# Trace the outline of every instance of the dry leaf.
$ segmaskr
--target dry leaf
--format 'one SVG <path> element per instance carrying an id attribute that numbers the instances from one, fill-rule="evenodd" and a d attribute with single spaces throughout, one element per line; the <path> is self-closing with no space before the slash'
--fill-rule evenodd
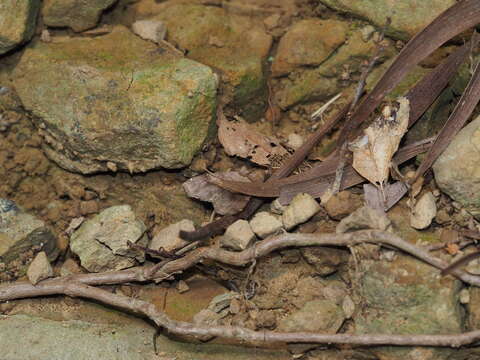
<path id="1" fill-rule="evenodd" d="M 383 115 L 375 120 L 365 131 L 365 135 L 350 145 L 350 148 L 353 152 L 353 166 L 356 171 L 372 183 L 382 188 L 384 183 L 388 178 L 392 157 L 397 150 L 400 142 L 408 127 L 410 107 L 408 99 L 402 97 L 397 100 L 400 105 L 398 111 L 393 111 L 388 107 L 384 108 Z"/>
<path id="2" fill-rule="evenodd" d="M 232 193 L 217 186 L 208 181 L 208 174 L 204 174 L 192 178 L 183 183 L 183 188 L 189 197 L 204 201 L 211 202 L 216 213 L 222 215 L 229 215 L 241 212 L 251 197 L 244 195 Z M 241 175 L 237 172 L 231 171 L 230 172 L 220 173 L 216 173 L 215 176 L 223 179 L 246 182 L 251 182 L 248 178 Z"/>
<path id="3" fill-rule="evenodd" d="M 231 156 L 235 155 L 244 158 L 248 159 L 257 164 L 265 166 L 274 165 L 288 154 L 287 150 L 281 146 L 277 139 L 268 137 L 255 131 L 252 126 L 247 123 L 242 119 L 238 119 L 234 121 L 228 121 L 223 115 L 219 115 L 217 120 L 218 130 L 218 137 L 227 154 Z"/>

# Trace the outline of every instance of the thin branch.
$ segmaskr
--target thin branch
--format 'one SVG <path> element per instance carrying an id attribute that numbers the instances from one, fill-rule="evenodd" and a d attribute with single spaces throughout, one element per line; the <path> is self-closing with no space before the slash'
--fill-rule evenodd
<path id="1" fill-rule="evenodd" d="M 164 313 L 160 311 L 151 303 L 138 299 L 112 293 L 106 290 L 64 279 L 60 281 L 41 282 L 36 286 L 30 285 L 34 290 L 33 296 L 63 294 L 72 297 L 80 297 L 93 300 L 147 317 L 155 323 L 158 327 L 171 334 L 189 337 L 198 340 L 204 341 L 213 337 L 232 340 L 243 345 L 266 346 L 282 343 L 298 343 L 331 344 L 368 345 L 426 346 L 449 347 L 459 347 L 463 345 L 468 345 L 480 340 L 480 330 L 465 333 L 444 335 L 415 334 L 405 335 L 369 334 L 363 335 L 341 334 L 323 334 L 304 332 L 289 332 L 255 331 L 246 328 L 235 326 L 224 326 L 204 325 L 172 320 Z"/>

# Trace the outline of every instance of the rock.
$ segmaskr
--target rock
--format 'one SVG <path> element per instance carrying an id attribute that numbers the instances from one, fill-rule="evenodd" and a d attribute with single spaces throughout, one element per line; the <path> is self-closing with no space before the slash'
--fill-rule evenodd
<path id="1" fill-rule="evenodd" d="M 43 20 L 46 25 L 52 27 L 69 27 L 76 32 L 80 32 L 95 27 L 97 24 L 103 11 L 111 6 L 117 0 L 45 0 L 42 13 L 43 13 Z"/>
<path id="2" fill-rule="evenodd" d="M 386 215 L 379 212 L 369 207 L 365 206 L 358 209 L 345 218 L 340 221 L 336 228 L 336 233 L 345 233 L 351 231 L 361 230 L 366 229 L 373 229 L 385 231 L 389 231 L 391 228 L 391 222 Z"/>
<path id="3" fill-rule="evenodd" d="M 170 252 L 185 246 L 189 243 L 188 242 L 180 238 L 179 233 L 181 231 L 194 231 L 195 227 L 193 221 L 186 219 L 184 219 L 176 223 L 169 225 L 158 232 L 153 238 L 150 243 L 149 248 L 154 250 L 158 250 L 162 248 L 166 251 Z"/>
<path id="4" fill-rule="evenodd" d="M 159 167 L 176 168 L 188 165 L 212 129 L 217 81 L 212 69 L 185 58 L 180 58 L 167 48 L 159 48 L 154 44 L 140 39 L 124 27 L 118 26 L 108 35 L 92 38 L 72 38 L 62 43 L 35 43 L 25 51 L 13 73 L 16 89 L 25 107 L 33 113 L 40 133 L 45 139 L 44 150 L 49 157 L 65 169 L 86 174 L 114 168 L 131 172 L 140 172 Z"/>
<path id="5" fill-rule="evenodd" d="M 347 319 L 351 318 L 355 311 L 355 304 L 349 295 L 345 296 L 343 301 L 342 304 L 342 309 Z"/>
<path id="6" fill-rule="evenodd" d="M 74 274 L 80 274 L 85 272 L 85 270 L 81 268 L 81 266 L 74 260 L 70 258 L 65 260 L 60 269 L 60 276 L 66 276 Z"/>
<path id="7" fill-rule="evenodd" d="M 331 55 L 340 45 L 346 41 L 346 35 L 348 28 L 348 23 L 336 20 L 308 19 L 297 21 L 292 25 L 281 39 L 279 43 L 277 52 L 271 68 L 273 76 L 278 76 L 287 74 L 297 67 L 319 65 Z"/>
<path id="8" fill-rule="evenodd" d="M 349 255 L 347 251 L 340 249 L 333 248 L 327 247 L 307 247 L 300 250 L 306 262 L 311 265 L 315 268 L 317 274 L 321 276 L 327 276 L 336 272 L 340 267 L 348 262 Z"/>
<path id="9" fill-rule="evenodd" d="M 82 266 L 91 272 L 98 272 L 124 269 L 144 261 L 144 254 L 137 250 L 131 248 L 128 244 L 128 242 L 134 243 L 142 246 L 146 246 L 148 239 L 146 233 L 146 226 L 137 218 L 129 205 L 120 205 L 107 208 L 91 219 L 85 221 L 72 235 L 70 241 L 70 248 L 80 259 Z"/>
<path id="10" fill-rule="evenodd" d="M 55 236 L 43 221 L 29 214 L 24 212 L 15 205 L 15 203 L 9 200 L 0 198 L 0 263 L 5 264 L 6 270 L 16 274 L 15 277 L 23 275 L 26 270 L 25 262 L 21 259 L 27 260 L 33 256 L 35 252 L 44 251 L 51 262 L 57 257 L 58 253 Z"/>
<path id="11" fill-rule="evenodd" d="M 218 325 L 218 321 L 222 318 L 222 315 L 213 311 L 209 309 L 203 309 L 198 313 L 194 316 L 193 321 L 194 324 L 203 325 L 209 325 L 213 326 Z"/>
<path id="12" fill-rule="evenodd" d="M 188 285 L 185 281 L 181 280 L 177 283 L 177 291 L 180 293 L 184 293 L 188 291 L 190 289 Z"/>
<path id="13" fill-rule="evenodd" d="M 47 257 L 46 253 L 42 251 L 38 253 L 34 259 L 30 264 L 27 270 L 27 276 L 30 282 L 35 285 L 40 281 L 48 278 L 54 276 L 53 270 Z"/>
<path id="14" fill-rule="evenodd" d="M 336 333 L 345 320 L 345 316 L 341 307 L 329 300 L 312 300 L 314 301 L 307 302 L 302 309 L 296 311 L 279 321 L 278 328 L 279 331 L 295 332 L 300 332 L 304 331 L 309 332 L 317 332 L 332 334 Z"/>
<path id="15" fill-rule="evenodd" d="M 307 221 L 320 210 L 320 207 L 316 200 L 310 195 L 305 193 L 300 193 L 302 194 L 297 194 L 286 208 L 282 215 L 282 219 L 285 229 L 289 230 L 293 228 L 297 225 Z"/>
<path id="16" fill-rule="evenodd" d="M 3 54 L 13 49 L 19 45 L 30 40 L 34 33 L 35 29 L 37 16 L 40 6 L 40 2 L 37 0 L 2 0 L 0 3 L 0 26 L 0 54 Z"/>
<path id="17" fill-rule="evenodd" d="M 225 233 L 220 240 L 221 246 L 233 249 L 233 250 L 240 251 L 244 250 L 250 246 L 255 239 L 255 235 L 250 226 L 247 220 L 238 220 L 228 227 Z"/>
<path id="18" fill-rule="evenodd" d="M 245 195 L 233 193 L 218 186 L 208 181 L 208 175 L 204 174 L 192 178 L 183 183 L 183 188 L 188 196 L 199 200 L 211 202 L 216 213 L 223 215 L 231 215 L 240 212 L 246 205 L 251 197 Z M 214 175 L 227 180 L 250 182 L 250 180 L 236 171 L 229 171 L 225 172 L 218 172 Z"/>
<path id="19" fill-rule="evenodd" d="M 457 202 L 461 203 L 463 207 L 480 221 L 480 173 L 478 170 L 480 167 L 480 117 L 478 117 L 460 131 L 442 154 L 433 165 L 436 182 L 439 188 Z"/>
<path id="20" fill-rule="evenodd" d="M 165 38 L 167 30 L 165 25 L 162 21 L 148 20 L 138 20 L 133 23 L 132 29 L 135 34 L 139 36 L 143 39 L 152 41 L 158 44 Z"/>
<path id="21" fill-rule="evenodd" d="M 275 233 L 282 229 L 283 225 L 282 221 L 278 217 L 267 212 L 258 212 L 250 221 L 250 226 L 254 233 L 261 238 L 265 238 L 270 235 Z"/>
<path id="22" fill-rule="evenodd" d="M 421 30 L 437 17 L 442 12 L 455 4 L 455 0 L 438 0 L 426 2 L 421 0 L 405 0 L 401 2 L 391 2 L 380 0 L 363 0 L 359 1 L 343 0 L 321 0 L 322 3 L 338 11 L 368 20 L 379 28 L 383 28 L 386 23 L 386 16 L 392 19 L 386 28 L 386 35 L 403 40 L 407 40 Z"/>
<path id="23" fill-rule="evenodd" d="M 282 215 L 284 211 L 286 208 L 286 206 L 282 205 L 278 199 L 276 199 L 270 204 L 270 208 L 271 212 L 275 214 Z"/>
<path id="24" fill-rule="evenodd" d="M 345 217 L 349 215 L 363 205 L 362 197 L 360 195 L 354 194 L 348 191 L 341 191 L 330 198 L 325 205 L 325 209 L 330 217 L 336 220 L 340 220 Z"/>
<path id="25" fill-rule="evenodd" d="M 437 209 L 436 204 L 436 200 L 434 196 L 431 192 L 426 192 L 428 193 L 423 194 L 421 198 L 416 203 L 410 218 L 410 225 L 416 229 L 424 229 L 429 226 L 436 215 Z"/>
<path id="26" fill-rule="evenodd" d="M 279 89 L 275 94 L 275 99 L 282 108 L 288 108 L 298 103 L 316 100 L 326 100 L 339 92 L 343 86 L 337 78 L 340 78 L 348 68 L 348 74 L 360 73 L 362 64 L 369 60 L 377 47 L 376 43 L 372 39 L 365 43 L 362 38 L 362 31 L 359 29 L 350 33 L 347 41 L 337 48 L 335 52 L 317 67 L 309 68 L 298 68 L 293 76 L 286 78 L 279 79 Z M 379 60 L 381 62 L 395 54 L 395 52 L 392 45 L 387 43 L 383 55 Z"/>
<path id="27" fill-rule="evenodd" d="M 287 144 L 289 147 L 295 150 L 296 150 L 302 146 L 304 142 L 304 141 L 303 137 L 297 134 L 293 133 L 288 135 Z"/>
<path id="28" fill-rule="evenodd" d="M 263 61 L 267 58 L 272 42 L 272 37 L 266 33 L 261 20 L 250 17 L 246 17 L 235 14 L 222 7 L 206 6 L 189 2 L 168 1 L 159 6 L 158 14 L 151 19 L 164 21 L 168 30 L 168 41 L 177 44 L 180 48 L 188 51 L 188 57 L 199 62 L 220 70 L 226 86 L 223 90 L 233 101 L 237 108 L 242 109 L 242 116 L 247 119 L 257 119 L 264 110 L 264 105 L 266 101 L 266 79 L 263 69 Z"/>
<path id="29" fill-rule="evenodd" d="M 354 298 L 361 300 L 353 317 L 356 334 L 371 334 L 375 333 L 396 334 L 449 334 L 462 332 L 464 327 L 464 312 L 459 300 L 459 294 L 462 287 L 461 282 L 453 277 L 444 277 L 440 279 L 439 272 L 421 261 L 409 256 L 399 255 L 394 261 L 374 260 L 361 260 L 357 265 L 358 285 L 352 288 L 354 292 Z M 408 359 L 417 359 L 422 348 L 411 347 L 400 349 L 392 347 L 371 348 L 376 358 L 397 360 Z M 439 359 L 446 360 L 451 351 L 447 349 L 433 348 L 420 358 L 430 360 Z"/>

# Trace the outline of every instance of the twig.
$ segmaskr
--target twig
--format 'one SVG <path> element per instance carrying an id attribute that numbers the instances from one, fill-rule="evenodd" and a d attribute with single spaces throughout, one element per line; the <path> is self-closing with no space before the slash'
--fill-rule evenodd
<path id="1" fill-rule="evenodd" d="M 172 320 L 164 313 L 160 311 L 151 303 L 142 300 L 120 295 L 76 281 L 72 281 L 68 277 L 44 281 L 35 286 L 25 283 L 23 289 L 15 288 L 16 284 L 0 287 L 0 300 L 5 299 L 5 288 L 16 289 L 14 292 L 10 291 L 10 298 L 14 298 L 62 294 L 73 297 L 82 297 L 145 316 L 151 320 L 160 328 L 169 333 L 189 337 L 198 340 L 214 337 L 234 340 L 239 343 L 257 346 L 267 346 L 272 344 L 285 343 L 346 344 L 353 345 L 384 345 L 457 347 L 470 344 L 480 340 L 480 330 L 460 334 L 438 335 L 427 335 L 423 334 L 403 335 L 370 334 L 366 335 L 338 334 L 322 334 L 302 332 L 286 332 L 256 331 L 236 326 L 223 326 L 201 325 Z M 276 247 L 279 243 L 300 241 L 305 246 L 311 245 L 316 236 L 301 234 L 288 234 L 273 238 L 276 241 L 268 241 L 261 251 L 268 251 Z M 379 235 L 382 242 L 394 243 L 403 247 L 408 244 L 407 248 L 412 245 L 401 240 L 400 243 L 394 235 L 386 233 L 371 231 L 365 231 L 361 234 L 369 238 L 373 235 Z M 344 238 L 350 234 L 342 234 Z"/>
<path id="2" fill-rule="evenodd" d="M 211 260 L 235 266 L 243 266 L 274 251 L 290 247 L 319 246 L 334 246 L 345 247 L 365 243 L 373 243 L 388 246 L 392 246 L 409 254 L 439 269 L 443 269 L 447 266 L 446 262 L 437 258 L 424 249 L 408 242 L 393 234 L 375 230 L 363 230 L 344 234 L 327 233 L 323 234 L 296 234 L 287 233 L 257 242 L 254 246 L 240 252 L 234 252 L 212 247 L 199 248 L 187 253 L 184 257 L 166 262 L 159 270 L 164 274 L 172 274 L 183 271 L 205 260 Z M 55 284 L 63 281 L 78 282 L 90 285 L 101 285 L 151 281 L 156 279 L 157 275 L 150 273 L 153 266 L 142 266 L 125 270 L 110 272 L 70 275 L 65 277 L 45 280 L 34 286 L 27 282 L 19 282 L 0 286 L 0 301 L 4 301 L 27 297 L 42 296 L 42 287 L 38 285 Z M 480 277 L 469 274 L 460 270 L 456 270 L 451 273 L 465 282 L 480 287 Z"/>

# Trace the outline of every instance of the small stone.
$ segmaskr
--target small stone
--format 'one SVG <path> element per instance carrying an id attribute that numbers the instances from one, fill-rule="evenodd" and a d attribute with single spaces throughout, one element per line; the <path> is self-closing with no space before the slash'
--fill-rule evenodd
<path id="1" fill-rule="evenodd" d="M 183 240 L 179 235 L 180 231 L 194 231 L 195 229 L 193 221 L 186 219 L 184 219 L 179 222 L 168 226 L 157 233 L 151 241 L 149 248 L 154 250 L 158 250 L 161 248 L 169 252 L 187 245 L 188 241 Z"/>
<path id="2" fill-rule="evenodd" d="M 264 22 L 263 20 L 265 27 L 269 30 L 271 30 L 278 26 L 281 15 L 277 13 L 276 13 L 274 14 L 273 14 L 264 19 Z"/>
<path id="3" fill-rule="evenodd" d="M 166 34 L 167 30 L 164 22 L 157 20 L 138 20 L 132 24 L 132 29 L 135 34 L 146 40 L 152 41 L 158 44 L 165 39 Z"/>
<path id="4" fill-rule="evenodd" d="M 193 317 L 193 323 L 195 324 L 210 325 L 217 325 L 219 320 L 223 317 L 219 314 L 211 310 L 207 309 L 203 309 Z"/>
<path id="5" fill-rule="evenodd" d="M 451 217 L 446 209 L 440 209 L 437 213 L 435 217 L 435 221 L 439 224 L 441 225 L 447 223 L 451 221 Z"/>
<path id="6" fill-rule="evenodd" d="M 356 210 L 362 206 L 363 201 L 360 195 L 356 195 L 348 191 L 342 191 L 337 194 L 333 195 L 325 204 L 325 209 L 330 217 L 336 220 L 340 220 L 345 217 L 349 215 Z"/>
<path id="7" fill-rule="evenodd" d="M 373 229 L 377 230 L 388 231 L 391 227 L 391 222 L 386 215 L 379 212 L 378 211 L 367 206 L 363 206 L 355 211 L 345 218 L 340 221 L 336 228 L 336 233 L 344 233 L 357 230 Z"/>
<path id="8" fill-rule="evenodd" d="M 283 214 L 283 213 L 286 208 L 286 206 L 282 205 L 277 198 L 270 204 L 270 209 L 272 213 L 280 215 Z"/>
<path id="9" fill-rule="evenodd" d="M 468 304 L 470 301 L 470 293 L 468 289 L 465 288 L 461 290 L 459 296 L 460 303 L 464 304 Z"/>
<path id="10" fill-rule="evenodd" d="M 348 319 L 351 318 L 354 313 L 355 309 L 355 304 L 351 298 L 351 297 L 347 295 L 344 299 L 342 303 L 342 308 L 346 318 Z"/>
<path id="11" fill-rule="evenodd" d="M 260 310 L 255 320 L 256 320 L 256 326 L 259 328 L 263 328 L 272 329 L 276 327 L 277 321 L 275 313 L 273 311 L 265 310 Z"/>
<path id="12" fill-rule="evenodd" d="M 43 29 L 45 30 L 42 30 L 40 38 L 41 41 L 44 42 L 48 43 L 52 41 L 50 33 L 47 29 Z"/>
<path id="13" fill-rule="evenodd" d="M 66 260 L 65 260 L 60 269 L 60 275 L 62 276 L 66 276 L 74 274 L 80 274 L 85 272 L 76 261 L 70 258 Z"/>
<path id="14" fill-rule="evenodd" d="M 366 25 L 368 26 L 364 26 L 360 31 L 361 31 L 362 40 L 365 42 L 369 41 L 375 31 L 375 29 L 373 26 L 369 25 Z"/>
<path id="15" fill-rule="evenodd" d="M 304 141 L 303 137 L 300 135 L 293 133 L 292 133 L 288 135 L 287 145 L 291 148 L 295 150 L 299 148 L 303 145 Z"/>
<path id="16" fill-rule="evenodd" d="M 249 247 L 255 238 L 255 235 L 251 228 L 249 223 L 245 220 L 239 220 L 234 223 L 228 227 L 225 233 L 221 238 L 220 242 L 222 247 L 230 248 L 234 250 L 240 251 L 244 250 Z"/>
<path id="17" fill-rule="evenodd" d="M 296 195 L 292 200 L 283 213 L 282 218 L 283 223 L 286 230 L 289 230 L 293 228 L 297 225 L 307 221 L 317 213 L 320 209 L 320 207 L 316 200 L 310 195 L 305 193 L 301 193 Z"/>
<path id="18" fill-rule="evenodd" d="M 434 195 L 430 192 L 427 192 L 419 199 L 415 206 L 410 218 L 410 224 L 413 228 L 421 230 L 427 228 L 435 217 L 437 212 L 437 209 Z"/>
<path id="19" fill-rule="evenodd" d="M 80 211 L 81 215 L 85 215 L 94 214 L 99 212 L 99 206 L 97 201 L 93 200 L 88 200 L 90 201 L 81 201 L 80 204 Z"/>
<path id="20" fill-rule="evenodd" d="M 255 234 L 261 238 L 265 238 L 270 235 L 275 233 L 282 229 L 283 225 L 281 221 L 277 216 L 273 215 L 268 212 L 259 212 L 250 220 L 250 224 L 251 228 Z"/>
<path id="21" fill-rule="evenodd" d="M 306 303 L 301 310 L 296 311 L 284 318 L 280 321 L 278 329 L 282 331 L 293 332 L 301 331 L 314 332 L 322 332 L 330 334 L 333 334 L 337 332 L 344 321 L 345 315 L 341 307 L 337 305 L 332 301 L 328 300 L 314 300 Z"/>
<path id="22" fill-rule="evenodd" d="M 42 251 L 43 252 L 39 252 L 29 266 L 27 272 L 27 276 L 30 282 L 35 285 L 40 281 L 48 278 L 53 276 L 53 270 L 48 260 L 46 253 Z"/>
<path id="23" fill-rule="evenodd" d="M 181 280 L 177 283 L 176 289 L 177 288 L 178 293 L 184 293 L 191 289 L 189 287 L 188 285 L 185 281 Z"/>

